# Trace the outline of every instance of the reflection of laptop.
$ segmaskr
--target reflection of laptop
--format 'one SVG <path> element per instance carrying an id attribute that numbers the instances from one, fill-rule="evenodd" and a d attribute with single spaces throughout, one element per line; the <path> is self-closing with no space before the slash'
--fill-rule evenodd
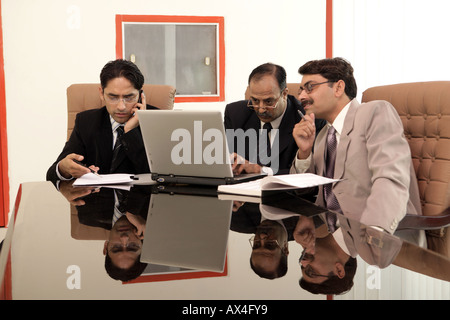
<path id="1" fill-rule="evenodd" d="M 227 140 L 220 111 L 148 110 L 138 111 L 139 120 L 145 147 L 153 180 L 163 183 L 179 183 L 213 185 L 229 184 L 262 178 L 265 174 L 245 174 L 233 177 L 230 161 Z"/>
<path id="2" fill-rule="evenodd" d="M 146 227 L 141 255 L 141 262 L 170 266 L 208 271 L 222 272 L 224 268 L 232 208 L 232 201 L 226 201 L 220 200 L 215 197 L 161 194 L 152 194 L 146 223 Z"/>

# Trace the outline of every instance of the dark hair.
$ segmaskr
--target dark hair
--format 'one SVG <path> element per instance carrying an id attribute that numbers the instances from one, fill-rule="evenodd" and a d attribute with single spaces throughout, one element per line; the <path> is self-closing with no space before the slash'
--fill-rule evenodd
<path id="1" fill-rule="evenodd" d="M 251 258 L 250 259 L 250 265 L 252 270 L 258 275 L 262 278 L 270 279 L 271 280 L 285 276 L 287 272 L 288 267 L 287 263 L 288 263 L 286 254 L 282 253 L 282 254 L 279 261 L 278 267 L 273 272 L 269 272 L 267 271 L 263 268 L 258 267 L 254 265 Z"/>
<path id="2" fill-rule="evenodd" d="M 112 263 L 111 259 L 107 253 L 105 259 L 105 269 L 108 275 L 113 279 L 123 281 L 129 281 L 134 279 L 140 276 L 145 269 L 148 264 L 140 262 L 140 255 L 136 260 L 134 264 L 128 269 L 123 269 L 116 266 Z"/>
<path id="3" fill-rule="evenodd" d="M 325 78 L 330 81 L 336 82 L 342 79 L 345 83 L 345 92 L 347 96 L 351 99 L 355 98 L 357 94 L 357 88 L 356 81 L 353 74 L 353 68 L 349 62 L 342 58 L 328 58 L 330 59 L 315 60 L 309 61 L 299 68 L 298 72 L 302 75 L 306 75 L 319 74 Z"/>
<path id="4" fill-rule="evenodd" d="M 100 79 L 102 90 L 106 87 L 109 81 L 116 78 L 123 77 L 130 81 L 134 87 L 136 89 L 140 90 L 144 83 L 144 77 L 138 67 L 133 63 L 129 61 L 121 59 L 119 59 L 112 61 L 108 62 L 103 68 L 100 74 Z"/>
<path id="5" fill-rule="evenodd" d="M 353 280 L 356 272 L 357 266 L 357 262 L 356 258 L 350 257 L 344 266 L 345 275 L 341 280 L 338 276 L 334 275 L 325 281 L 320 284 L 315 284 L 305 281 L 302 277 L 299 281 L 300 287 L 306 290 L 311 293 L 316 294 L 333 294 L 337 295 L 347 293 L 353 286 Z"/>
<path id="6" fill-rule="evenodd" d="M 287 85 L 286 82 L 286 72 L 284 68 L 278 65 L 271 63 L 266 63 L 259 66 L 252 71 L 249 77 L 248 82 L 250 85 L 251 80 L 256 79 L 254 80 L 259 80 L 263 76 L 268 74 L 273 75 L 274 75 L 277 80 L 279 87 L 281 91 L 285 89 Z"/>

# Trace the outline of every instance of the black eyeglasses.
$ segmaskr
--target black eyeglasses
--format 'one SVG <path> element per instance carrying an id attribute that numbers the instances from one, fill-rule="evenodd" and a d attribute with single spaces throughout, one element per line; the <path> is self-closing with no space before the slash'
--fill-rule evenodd
<path id="1" fill-rule="evenodd" d="M 298 94 L 299 95 L 304 91 L 306 91 L 307 94 L 310 94 L 314 89 L 317 86 L 328 83 L 333 83 L 336 81 L 324 81 L 326 82 L 316 83 L 307 82 L 304 87 L 302 86 L 299 87 Z"/>

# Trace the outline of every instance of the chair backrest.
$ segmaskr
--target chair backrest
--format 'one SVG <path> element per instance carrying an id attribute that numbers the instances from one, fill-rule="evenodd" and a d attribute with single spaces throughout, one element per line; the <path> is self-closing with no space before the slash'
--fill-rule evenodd
<path id="1" fill-rule="evenodd" d="M 77 113 L 85 110 L 103 107 L 99 92 L 100 83 L 86 83 L 84 84 L 73 84 L 67 88 L 68 127 L 67 132 L 67 138 L 69 138 L 72 131 Z M 173 86 L 165 85 L 144 84 L 143 88 L 146 98 L 146 103 L 162 109 L 173 109 L 175 95 L 176 91 Z"/>
<path id="2" fill-rule="evenodd" d="M 298 95 L 298 91 L 300 84 L 301 83 L 287 83 L 287 87 L 289 91 L 289 94 L 295 96 L 297 99 Z M 244 95 L 246 100 L 250 99 L 249 98 L 249 96 L 248 87 L 247 87 Z"/>
<path id="3" fill-rule="evenodd" d="M 423 215 L 430 216 L 439 215 L 450 206 L 450 81 L 436 81 L 430 82 L 405 83 L 368 88 L 363 94 L 362 101 L 383 100 L 389 101 L 396 109 L 403 123 L 405 136 L 409 142 L 414 166 L 418 181 Z"/>

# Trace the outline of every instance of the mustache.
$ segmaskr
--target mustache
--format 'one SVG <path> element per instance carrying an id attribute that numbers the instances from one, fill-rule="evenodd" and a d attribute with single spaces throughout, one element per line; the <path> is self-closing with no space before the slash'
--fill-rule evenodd
<path id="1" fill-rule="evenodd" d="M 270 113 L 267 112 L 267 111 L 260 113 L 262 112 L 255 111 L 257 115 L 258 116 L 264 118 L 266 118 L 271 117 Z"/>
<path id="2" fill-rule="evenodd" d="M 306 261 L 305 260 L 310 262 L 314 261 L 314 255 L 313 255 L 309 253 L 305 253 L 305 255 L 303 257 L 302 261 Z"/>
<path id="3" fill-rule="evenodd" d="M 312 99 L 302 99 L 300 102 L 301 106 L 303 107 L 307 105 L 310 105 L 314 103 L 314 100 Z"/>

